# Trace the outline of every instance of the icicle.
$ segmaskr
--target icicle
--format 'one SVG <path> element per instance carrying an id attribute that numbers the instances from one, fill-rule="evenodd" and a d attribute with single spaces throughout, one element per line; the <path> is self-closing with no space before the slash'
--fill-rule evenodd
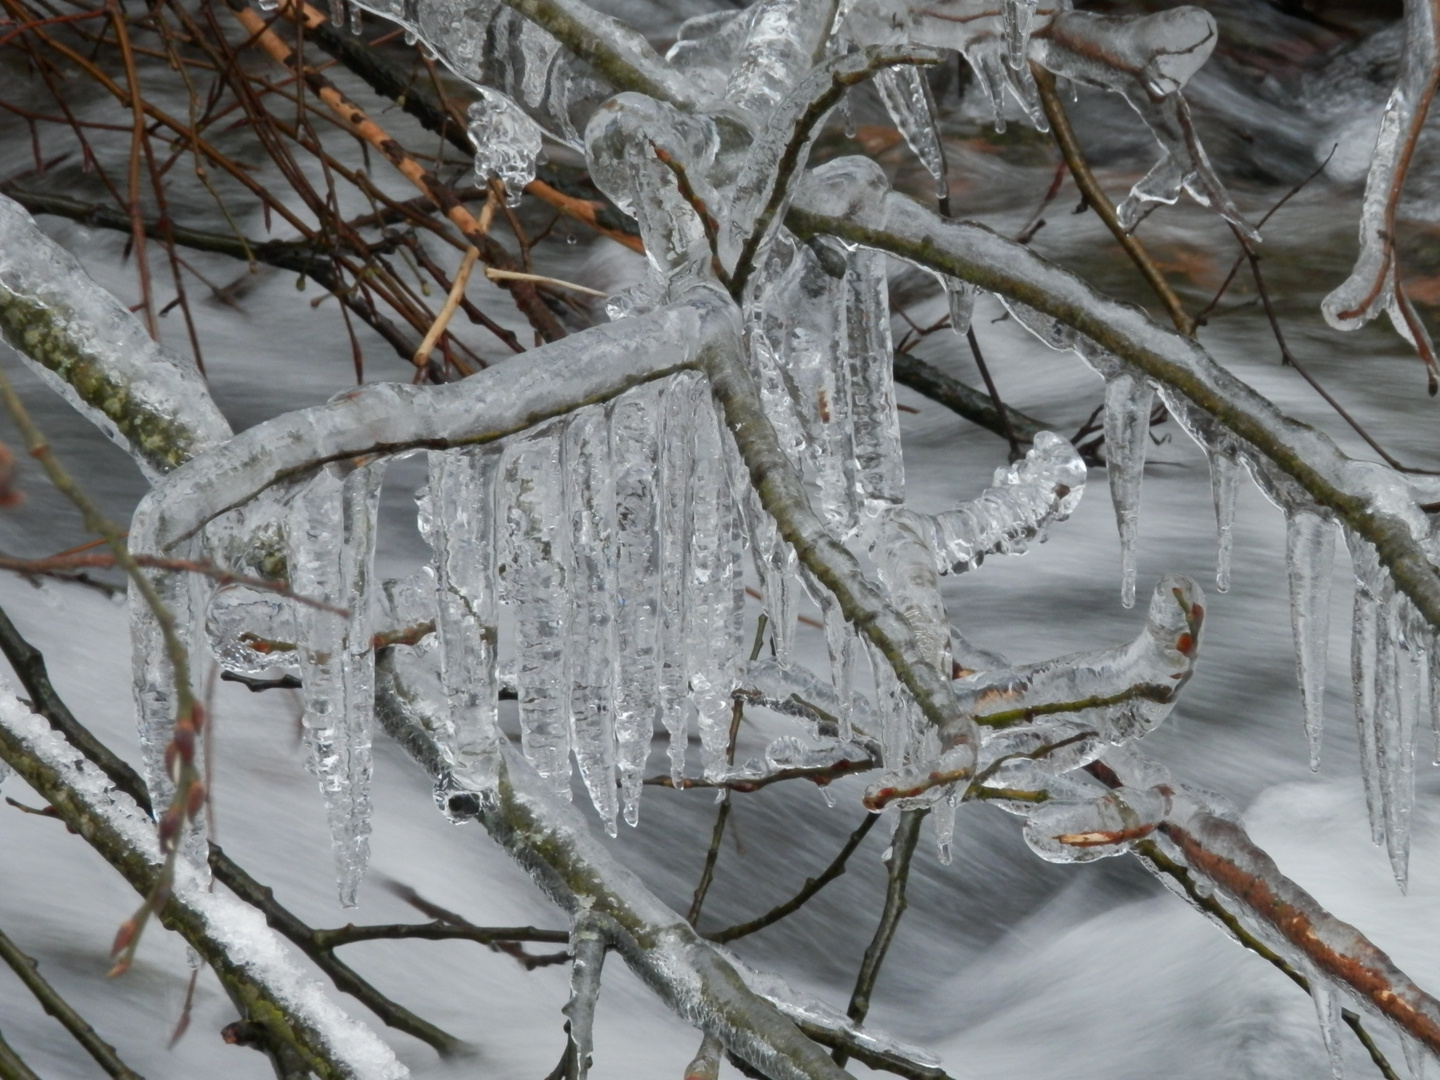
<path id="1" fill-rule="evenodd" d="M 852 735 L 851 701 L 854 689 L 854 667 L 856 660 L 856 637 L 838 602 L 829 591 L 820 588 L 822 618 L 830 664 L 831 679 L 839 706 L 840 738 L 848 741 Z"/>
<path id="2" fill-rule="evenodd" d="M 1375 548 L 1366 541 L 1347 529 L 1345 535 L 1356 577 L 1351 638 L 1351 672 L 1361 770 L 1373 842 L 1378 846 L 1384 842 L 1384 811 L 1376 735 L 1377 725 L 1376 673 L 1377 669 L 1379 602 L 1386 580 Z"/>
<path id="3" fill-rule="evenodd" d="M 686 665 L 690 687 L 689 703 L 695 714 L 701 741 L 704 773 L 708 779 L 719 779 L 728 769 L 727 753 L 733 708 L 732 694 L 737 684 L 742 653 L 743 581 L 740 574 L 741 535 L 722 439 L 729 440 L 706 394 L 695 414 L 691 476 L 691 527 L 686 579 L 687 607 L 685 634 Z"/>
<path id="4" fill-rule="evenodd" d="M 1026 52 L 1029 41 L 1032 21 L 1039 0 L 1004 0 L 1003 9 L 1004 29 L 1008 64 L 1014 71 L 1019 71 L 1027 65 Z"/>
<path id="5" fill-rule="evenodd" d="M 672 779 L 678 783 L 684 776 L 688 736 L 686 644 L 686 624 L 692 614 L 686 602 L 690 540 L 693 530 L 690 475 L 693 452 L 692 436 L 697 422 L 697 396 L 704 391 L 698 376 L 684 374 L 673 377 L 663 392 L 664 435 L 661 440 L 660 541 L 660 620 L 658 689 L 661 718 L 668 733 Z"/>
<path id="6" fill-rule="evenodd" d="M 970 42 L 960 50 L 974 72 L 978 83 L 992 111 L 995 133 L 1004 133 L 1007 128 L 1004 112 L 1006 89 L 1009 84 L 1009 71 L 1005 56 L 1004 42 L 999 37 L 979 37 Z"/>
<path id="7" fill-rule="evenodd" d="M 944 281 L 950 315 L 950 328 L 955 335 L 964 337 L 970 329 L 972 324 L 977 291 L 973 285 L 958 279 L 946 277 Z"/>
<path id="8" fill-rule="evenodd" d="M 541 153 L 543 134 L 539 126 L 532 120 L 505 94 L 487 87 L 479 87 L 479 97 L 469 106 L 467 135 L 475 149 L 474 169 L 478 185 L 484 187 L 492 175 L 501 180 L 505 188 L 507 205 L 518 206 L 525 185 L 534 179 L 537 156 Z"/>
<path id="9" fill-rule="evenodd" d="M 569 798 L 570 784 L 568 702 L 570 686 L 569 655 L 566 646 L 569 615 L 565 553 L 568 546 L 568 524 L 563 515 L 564 502 L 561 475 L 562 442 L 554 426 L 533 433 L 506 449 L 501 475 L 506 539 L 502 598 L 514 610 L 517 662 L 516 675 L 523 754 L 560 797 Z"/>
<path id="10" fill-rule="evenodd" d="M 571 614 L 567 644 L 571 683 L 569 707 L 571 742 L 580 775 L 609 835 L 616 835 L 617 798 L 615 744 L 613 721 L 615 644 L 616 576 L 612 556 L 615 504 L 607 420 L 604 408 L 594 406 L 576 412 L 567 424 L 564 452 L 566 515 L 569 524 Z"/>
<path id="11" fill-rule="evenodd" d="M 1108 477 L 1119 530 L 1121 551 L 1121 601 L 1126 608 L 1133 607 L 1135 601 L 1136 553 L 1140 497 L 1153 394 L 1153 389 L 1145 378 L 1139 374 L 1121 371 L 1107 379 L 1105 387 L 1104 428 Z"/>
<path id="12" fill-rule="evenodd" d="M 917 67 L 906 65 L 884 69 L 874 74 L 873 83 L 897 128 L 935 182 L 937 196 L 945 199 L 949 195 L 948 171 L 935 116 L 935 105 L 925 76 Z"/>
<path id="13" fill-rule="evenodd" d="M 431 452 L 428 457 L 430 476 L 428 499 L 431 516 L 430 542 L 435 552 L 435 591 L 438 613 L 436 625 L 440 649 L 440 672 L 450 719 L 447 741 L 452 767 L 461 773 L 470 772 L 491 749 L 498 735 L 498 709 L 495 489 L 501 454 L 494 446 L 468 450 Z"/>
<path id="14" fill-rule="evenodd" d="M 933 807 L 931 814 L 931 822 L 934 829 L 937 848 L 937 857 L 940 865 L 949 865 L 952 860 L 952 849 L 957 806 L 955 794 L 953 792 Z"/>
<path id="15" fill-rule="evenodd" d="M 1407 623 L 1407 599 L 1393 590 L 1380 608 L 1377 648 L 1377 756 L 1385 815 L 1385 834 L 1387 851 L 1396 880 L 1403 893 L 1408 888 L 1408 859 L 1414 795 L 1414 748 L 1419 693 L 1417 673 Z"/>
<path id="16" fill-rule="evenodd" d="M 1311 770 L 1318 771 L 1324 718 L 1323 705 L 1329 638 L 1329 602 L 1335 547 L 1335 525 L 1320 514 L 1302 510 L 1287 514 L 1286 557 L 1290 589 L 1291 617 L 1297 656 L 1297 671 L 1303 704 Z"/>
<path id="17" fill-rule="evenodd" d="M 871 664 L 876 690 L 875 706 L 880 718 L 879 731 L 873 733 L 881 744 L 884 767 L 889 771 L 901 768 L 915 747 L 915 732 L 920 723 L 917 705 L 907 689 L 899 682 L 889 661 L 868 638 L 863 638 Z"/>
<path id="18" fill-rule="evenodd" d="M 1212 490 L 1216 516 L 1218 545 L 1216 579 L 1218 592 L 1224 593 L 1229 591 L 1233 537 L 1232 532 L 1238 492 L 1239 461 L 1234 453 L 1223 450 L 1206 451 L 1211 471 Z"/>
<path id="19" fill-rule="evenodd" d="M 661 390 L 647 385 L 618 398 L 610 407 L 611 448 L 615 473 L 615 551 L 617 602 L 615 617 L 615 735 L 625 819 L 632 826 L 637 825 L 644 770 L 650 751 L 659 701 L 658 660 L 659 596 L 661 541 L 659 530 Z"/>
<path id="20" fill-rule="evenodd" d="M 893 354 L 885 254 L 858 248 L 848 255 L 845 279 L 846 295 L 845 322 L 856 468 L 865 513 L 872 517 L 888 506 L 900 504 L 904 498 L 904 473 L 893 379 Z"/>
<path id="21" fill-rule="evenodd" d="M 1343 1029 L 1342 1004 L 1340 993 L 1327 976 L 1307 960 L 1302 960 L 1300 965 L 1306 977 L 1319 1022 L 1320 1031 L 1335 1080 L 1344 1080 Z"/>
<path id="22" fill-rule="evenodd" d="M 371 748 L 374 706 L 374 653 L 370 613 L 376 521 L 383 463 L 359 466 L 342 478 L 338 467 L 326 466 L 297 495 L 287 543 L 292 587 L 300 594 L 350 606 L 348 617 L 307 605 L 297 606 L 299 638 L 298 657 L 303 687 L 305 735 L 310 751 L 310 768 L 319 781 L 328 811 L 342 906 L 352 906 L 369 857 Z"/>

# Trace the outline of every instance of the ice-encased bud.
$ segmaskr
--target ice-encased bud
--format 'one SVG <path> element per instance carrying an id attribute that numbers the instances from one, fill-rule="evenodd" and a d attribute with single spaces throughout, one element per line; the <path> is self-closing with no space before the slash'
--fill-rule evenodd
<path id="1" fill-rule="evenodd" d="M 223 670 L 248 675 L 259 675 L 277 668 L 295 666 L 298 631 L 295 614 L 295 602 L 275 592 L 239 584 L 222 586 L 212 595 L 206 614 L 206 631 L 212 653 Z"/>
<path id="2" fill-rule="evenodd" d="M 1086 803 L 1046 802 L 1030 815 L 1023 830 L 1026 843 L 1040 858 L 1059 863 L 1081 863 L 1124 853 L 1131 842 L 1148 836 L 1163 819 L 1168 809 L 1168 798 L 1161 789 L 1122 788 Z"/>
<path id="3" fill-rule="evenodd" d="M 542 149 L 542 129 L 532 120 L 506 95 L 487 87 L 480 87 L 478 99 L 469 106 L 467 135 L 475 148 L 474 167 L 477 181 L 483 188 L 492 176 L 500 179 L 505 188 L 507 205 L 518 205 L 524 188 L 535 176 L 536 160 Z"/>
<path id="4" fill-rule="evenodd" d="M 680 193 L 677 170 L 682 170 L 700 203 L 715 209 L 720 201 L 704 178 L 719 145 L 715 125 L 707 119 L 689 116 L 668 105 L 638 93 L 622 93 L 609 100 L 593 114 L 584 134 L 587 162 L 593 183 L 623 211 L 636 219 L 652 269 L 664 279 L 698 262 L 709 265 L 710 250 L 704 227 L 694 205 Z"/>

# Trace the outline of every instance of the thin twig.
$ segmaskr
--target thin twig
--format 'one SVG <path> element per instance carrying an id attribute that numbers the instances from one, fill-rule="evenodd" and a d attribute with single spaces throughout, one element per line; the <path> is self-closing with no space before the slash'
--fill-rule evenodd
<path id="1" fill-rule="evenodd" d="M 460 305 L 470 274 L 479 255 L 478 249 L 472 246 L 467 249 L 456 274 L 446 299 L 429 330 L 416 351 L 413 360 L 415 367 L 425 368 L 435 344 L 444 333 L 454 313 Z"/>
<path id="2" fill-rule="evenodd" d="M 857 1024 L 862 1023 L 869 1011 L 872 992 L 881 967 L 908 903 L 906 893 L 911 862 L 919 837 L 920 825 L 928 810 L 901 810 L 888 861 L 888 879 L 885 900 L 878 926 L 864 955 L 847 1011 L 848 1017 Z M 843 1066 L 850 1056 L 849 1048 L 835 1049 L 833 1057 L 837 1064 Z"/>
<path id="3" fill-rule="evenodd" d="M 174 572 L 199 574 L 216 580 L 217 586 L 240 585 L 269 592 L 304 605 L 344 617 L 349 617 L 349 610 L 318 599 L 294 593 L 285 582 L 238 574 L 205 561 L 168 558 L 138 553 L 129 556 L 137 566 Z M 111 569 L 120 562 L 115 555 L 94 551 L 32 559 L 26 559 L 0 554 L 0 568 L 24 574 L 41 574 L 81 568 Z"/>
<path id="4" fill-rule="evenodd" d="M 1179 332 L 1187 336 L 1194 336 L 1195 322 L 1185 311 L 1179 299 L 1137 238 L 1120 224 L 1113 206 L 1089 168 L 1055 87 L 1053 75 L 1033 62 L 1030 66 L 1040 97 L 1041 103 L 1066 163 L 1088 205 L 1095 211 L 1140 272 L 1161 302 Z"/>
<path id="5" fill-rule="evenodd" d="M 91 1025 L 80 1016 L 39 972 L 37 962 L 25 953 L 6 935 L 0 930 L 0 959 L 4 960 L 31 992 L 47 1013 L 58 1021 L 100 1066 L 108 1075 L 119 1080 L 144 1080 L 140 1075 L 129 1068 L 120 1058 L 114 1047 L 102 1040 Z"/>
<path id="6" fill-rule="evenodd" d="M 796 911 L 832 881 L 844 874 L 848 860 L 870 830 L 879 819 L 879 815 L 867 814 L 830 865 L 818 876 L 807 879 L 801 889 L 793 897 L 753 920 L 732 926 L 704 936 L 717 943 L 723 944 L 757 932 L 781 920 Z"/>
<path id="7" fill-rule="evenodd" d="M 966 328 L 966 337 L 973 356 L 1000 420 L 1003 434 L 1009 443 L 1011 460 L 1015 461 L 1024 455 L 1020 442 L 1010 422 L 1010 412 L 1001 399 L 982 352 L 973 325 Z"/>
<path id="8" fill-rule="evenodd" d="M 485 274 L 488 280 L 499 282 L 506 281 L 520 281 L 546 285 L 600 298 L 609 296 L 606 292 L 548 276 L 524 272 L 486 267 Z"/>

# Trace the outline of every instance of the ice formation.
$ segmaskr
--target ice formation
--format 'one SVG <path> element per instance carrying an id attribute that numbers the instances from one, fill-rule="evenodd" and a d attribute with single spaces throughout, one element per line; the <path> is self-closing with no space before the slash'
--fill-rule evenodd
<path id="1" fill-rule="evenodd" d="M 830 25 L 802 3 L 769 0 L 747 11 L 692 19 L 663 63 L 639 37 L 598 16 L 594 25 L 652 86 L 615 95 L 547 33 L 500 5 L 364 4 L 399 21 L 481 91 L 472 115 L 478 170 L 516 192 L 531 177 L 542 134 L 585 152 L 593 179 L 638 222 L 649 256 L 649 279 L 609 307 L 622 321 L 526 356 L 532 372 L 503 364 L 456 388 L 371 387 L 304 416 L 238 437 L 160 486 L 166 494 L 136 517 L 136 550 L 207 554 L 231 569 L 279 579 L 323 607 L 236 585 L 201 590 L 181 575 L 153 575 L 186 634 L 203 625 L 217 659 L 234 671 L 297 670 L 304 685 L 307 736 L 335 836 L 343 899 L 350 902 L 364 864 L 375 634 L 404 628 L 434 632 L 396 650 L 438 690 L 429 712 L 450 785 L 483 789 L 493 780 L 502 666 L 514 673 L 524 753 L 550 797 L 568 798 L 575 769 L 606 828 L 638 819 L 640 786 L 657 720 L 668 730 L 673 774 L 693 772 L 685 747 L 698 734 L 700 771 L 711 780 L 870 761 L 884 768 L 866 803 L 931 808 L 942 852 L 969 784 L 1027 818 L 1026 838 L 1043 857 L 1076 862 L 1126 850 L 1211 814 L 1218 803 L 1144 764 L 1132 746 L 1167 715 L 1194 668 L 1205 607 L 1198 586 L 1178 576 L 1160 581 L 1143 632 L 1131 644 L 1015 668 L 962 642 L 939 595 L 939 577 L 977 567 L 987 554 L 1019 553 L 1072 511 L 1086 476 L 1073 447 L 1046 432 L 976 500 L 931 516 L 907 507 L 894 397 L 885 255 L 785 230 L 782 213 L 802 175 L 807 197 L 842 215 L 884 203 L 889 188 L 873 161 L 845 157 L 804 173 L 808 134 L 793 127 L 836 78 L 854 75 L 887 49 L 958 48 L 976 69 L 1000 116 L 1006 94 L 1042 123 L 1028 63 L 1124 95 L 1156 135 L 1162 158 L 1120 208 L 1132 225 L 1146 201 L 1174 201 L 1183 190 L 1248 231 L 1194 138 L 1181 90 L 1215 45 L 1214 20 L 1194 8 L 1120 19 L 1012 0 L 960 20 L 960 0 L 920 12 L 886 0 L 843 5 L 843 53 L 821 56 Z M 947 676 L 957 660 L 975 673 L 954 682 L 959 721 L 933 724 L 891 655 L 855 630 L 839 597 L 798 556 L 758 496 L 700 357 L 721 340 L 716 323 L 735 336 L 784 460 L 807 484 L 830 537 L 873 565 L 926 666 Z M 1358 580 L 1352 670 L 1372 823 L 1403 884 L 1413 789 L 1414 733 L 1437 671 L 1432 637 L 1364 541 L 1348 535 Z M 1299 676 L 1312 745 L 1318 751 L 1334 523 L 1261 455 L 1173 390 L 1160 386 L 1162 401 L 1211 459 L 1223 592 L 1240 466 L 1286 513 Z M 1133 603 L 1139 496 L 1154 384 L 1081 335 L 1009 299 L 1010 311 L 1051 346 L 1076 350 L 1103 377 L 1109 476 L 1122 545 L 1122 598 Z M 433 563 L 402 584 L 371 580 L 383 456 L 405 446 L 429 451 L 423 525 Z M 136 607 L 137 683 L 151 784 L 163 798 L 166 780 L 159 758 L 173 714 L 173 681 L 151 617 Z M 876 74 L 881 97 L 944 197 L 947 167 L 924 77 L 902 64 Z M 730 731 L 736 695 L 796 718 L 805 734 L 772 740 L 761 763 L 731 764 Z M 795 667 L 791 650 L 800 589 L 820 604 L 830 662 L 827 680 Z M 775 657 L 746 665 L 746 551 L 756 570 Z M 754 268 L 734 304 L 713 300 L 743 251 Z M 965 330 L 972 291 L 949 281 L 955 330 Z M 725 96 L 734 106 L 722 121 L 682 106 Z M 205 446 L 223 442 L 229 429 L 202 419 Z M 149 355 L 134 378 L 156 380 L 166 365 Z M 1119 785 L 1103 787 L 1084 770 L 1104 765 Z M 875 697 L 859 691 L 869 661 Z"/>
<path id="2" fill-rule="evenodd" d="M 507 205 L 518 206 L 524 186 L 534 179 L 537 158 L 541 154 L 543 134 L 539 126 L 504 94 L 482 86 L 479 98 L 469 106 L 467 134 L 476 151 L 474 165 L 477 183 L 484 186 L 491 177 L 499 179 L 505 187 Z"/>

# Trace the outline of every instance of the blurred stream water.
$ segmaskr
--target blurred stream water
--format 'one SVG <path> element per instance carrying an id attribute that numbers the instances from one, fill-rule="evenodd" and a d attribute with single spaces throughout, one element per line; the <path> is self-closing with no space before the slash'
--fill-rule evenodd
<path id="1" fill-rule="evenodd" d="M 1030 855 L 1012 818 L 980 805 L 960 810 L 953 862 L 940 866 L 928 831 L 913 871 L 908 912 L 875 991 L 871 1023 L 940 1052 L 955 1077 L 1317 1077 L 1328 1069 L 1310 1001 L 1267 965 L 1228 942 L 1126 859 L 1057 868 Z M 1182 779 L 1222 791 L 1245 809 L 1248 828 L 1288 874 L 1369 935 L 1424 987 L 1440 986 L 1440 775 L 1419 771 L 1410 896 L 1397 893 L 1383 853 L 1368 843 L 1348 687 L 1349 564 L 1337 558 L 1323 771 L 1310 774 L 1296 690 L 1280 515 L 1250 486 L 1239 499 L 1232 590 L 1214 593 L 1215 530 L 1205 461 L 1171 422 L 1151 448 L 1141 512 L 1140 592 L 1166 571 L 1185 572 L 1205 585 L 1210 602 L 1200 666 L 1175 712 L 1144 746 Z M 1391 30 L 1357 41 L 1240 0 L 1207 6 L 1222 20 L 1222 46 L 1188 93 L 1212 159 L 1252 221 L 1335 150 L 1325 171 L 1265 228 L 1264 269 L 1293 351 L 1393 455 L 1416 466 L 1440 469 L 1440 446 L 1420 364 L 1386 325 L 1343 336 L 1324 327 L 1318 303 L 1349 271 L 1362 178 L 1399 43 Z M 434 810 L 424 778 L 394 746 L 378 742 L 374 857 L 358 913 L 336 908 L 323 810 L 297 744 L 297 699 L 218 683 L 214 695 L 217 839 L 311 923 L 414 921 L 415 913 L 379 885 L 388 876 L 481 924 L 562 925 L 526 879 L 477 829 L 451 827 Z M 52 820 L 0 813 L 0 924 L 134 1067 L 150 1076 L 269 1076 L 261 1055 L 221 1044 L 215 1033 L 235 1015 L 213 980 L 202 975 L 190 1034 L 167 1052 L 189 973 L 178 941 L 153 931 L 124 980 L 103 980 L 113 927 L 135 907 L 126 886 Z M 509 958 L 468 943 L 376 942 L 348 947 L 344 956 L 394 998 L 482 1048 L 479 1061 L 444 1067 L 425 1046 L 396 1034 L 391 1040 L 417 1075 L 545 1076 L 560 1056 L 567 967 L 524 972 Z M 1144 616 L 1120 607 L 1118 545 L 1103 473 L 1095 469 L 1079 512 L 1044 547 L 946 582 L 950 615 L 976 644 L 1027 661 L 1129 639 Z M 352 381 L 350 349 L 328 304 L 315 312 L 287 274 L 261 270 L 233 306 L 197 303 L 213 392 L 237 428 L 326 398 Z M 737 799 L 701 929 L 754 917 L 823 868 L 861 818 L 858 781 L 835 784 L 833 809 L 809 786 L 780 785 Z M 134 761 L 125 610 L 91 588 L 2 576 L 0 604 L 46 656 L 60 690 L 80 717 Z M 798 914 L 733 947 L 843 1008 L 883 899 L 885 827 L 875 829 L 841 877 Z M 975 93 L 961 94 L 941 79 L 956 210 L 1013 236 L 1032 215 L 1054 176 L 1056 156 L 1046 139 L 1013 124 L 1005 137 L 989 132 Z M 975 324 L 1003 398 L 1070 435 L 1100 402 L 1100 382 L 1074 356 L 1051 353 L 982 299 Z M 912 504 L 932 513 L 974 495 L 1005 460 L 1005 443 L 902 387 L 906 469 Z M 1224 365 L 1357 456 L 1374 456 L 1279 355 L 1243 273 L 1200 338 Z M 617 963 L 608 966 L 597 1019 L 595 1077 L 679 1076 L 699 1041 Z M 713 795 L 649 788 L 638 830 L 621 829 L 619 853 L 670 905 L 688 907 L 713 819 Z M 125 520 L 144 486 L 126 457 L 6 358 L 56 451 L 117 520 Z M 1193 312 L 1227 274 L 1236 248 L 1222 221 L 1185 202 L 1151 215 L 1139 232 Z M 1094 214 L 1074 214 L 1076 190 L 1067 180 L 1032 245 L 1112 293 L 1142 303 L 1149 298 Z M 1082 92 L 1072 119 L 1105 187 L 1117 200 L 1153 159 L 1149 136 L 1119 100 Z M 44 1077 L 100 1076 L 6 970 L 0 972 L 0 1030 Z M 1417 297 L 1440 299 L 1440 169 L 1428 137 L 1412 176 L 1402 248 Z M 0 515 L 0 549 L 37 556 L 83 541 L 77 517 L 26 462 L 20 469 L 27 505 Z M 639 272 L 629 252 L 582 235 L 536 252 L 545 273 L 615 291 Z M 423 558 L 411 500 L 424 472 L 413 463 L 390 470 L 380 569 L 396 576 Z M 123 299 L 136 296 L 122 236 L 45 218 L 41 224 Z M 826 136 L 820 154 L 875 152 L 904 188 L 925 191 L 914 162 L 885 139 L 876 102 L 856 98 L 857 142 Z M 917 325 L 935 322 L 944 306 L 927 278 L 895 264 L 891 295 Z M 967 383 L 981 382 L 963 342 L 941 331 L 916 352 Z M 402 364 L 369 340 L 369 379 L 408 378 Z M 825 671 L 823 635 L 801 627 L 801 659 Z M 741 758 L 779 728 L 760 717 L 743 735 Z M 509 305 L 483 281 L 469 295 L 498 318 Z M 200 255 L 195 263 L 225 282 L 244 268 Z M 14 160 L 29 133 L 5 120 L 0 135 Z M 1346 1046 L 1353 1075 L 1374 1075 L 1355 1043 Z M 647 30 L 664 38 L 664 12 L 640 9 Z M 168 342 L 184 347 L 177 314 L 163 324 Z M 24 784 L 10 780 L 3 793 L 34 804 Z M 6 418 L 0 438 L 18 445 Z"/>

